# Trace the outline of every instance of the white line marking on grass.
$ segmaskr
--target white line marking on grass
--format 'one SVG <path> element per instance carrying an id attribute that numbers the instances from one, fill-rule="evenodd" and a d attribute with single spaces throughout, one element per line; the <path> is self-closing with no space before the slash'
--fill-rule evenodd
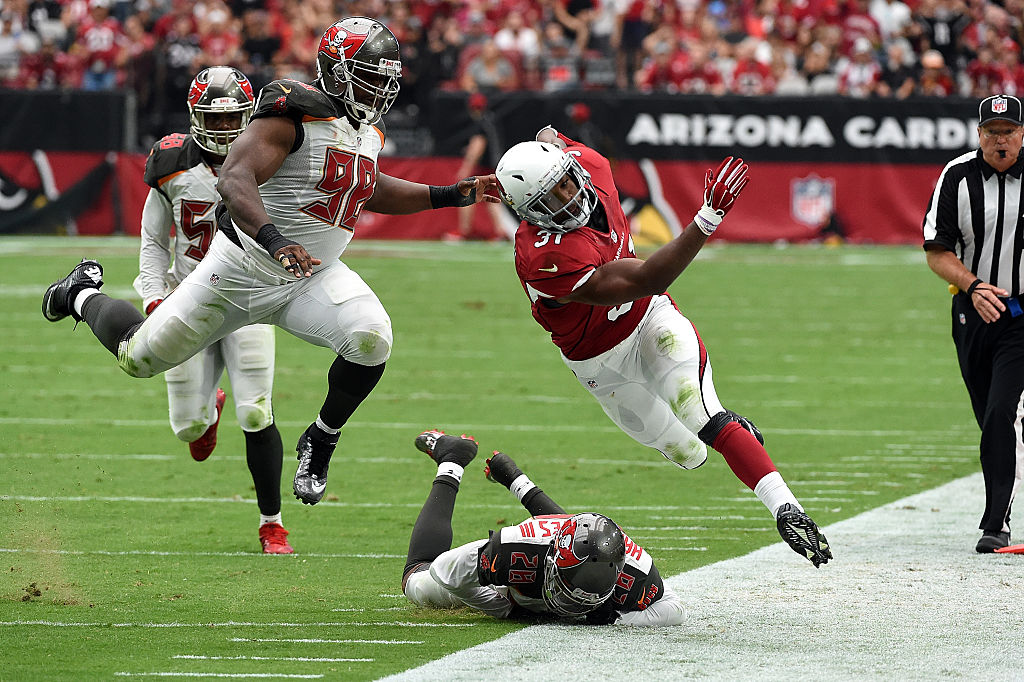
<path id="1" fill-rule="evenodd" d="M 316 657 L 278 657 L 256 656 L 218 656 L 196 655 L 181 654 L 172 656 L 171 659 L 192 660 L 241 660 L 264 661 L 282 661 L 305 662 L 375 662 L 374 658 L 338 658 Z"/>
<path id="2" fill-rule="evenodd" d="M 208 678 L 252 678 L 269 679 L 273 678 L 300 679 L 321 679 L 325 676 L 321 674 L 247 673 L 219 673 L 163 671 L 165 672 L 114 672 L 115 676 L 126 677 L 185 677 Z"/>
<path id="3" fill-rule="evenodd" d="M 39 458 L 52 459 L 85 459 L 108 460 L 170 460 L 183 459 L 180 457 L 171 455 L 155 454 L 104 454 L 66 453 L 0 453 L 0 458 L 30 458 L 35 459 Z"/>
<path id="4" fill-rule="evenodd" d="M 304 623 L 282 622 L 235 622 L 231 621 L 215 623 L 184 623 L 180 622 L 160 623 L 110 623 L 88 622 L 68 622 L 37 620 L 19 620 L 17 621 L 0 621 L 0 626 L 10 627 L 23 626 L 67 627 L 93 627 L 154 628 L 160 629 L 167 628 L 252 627 L 296 627 L 300 628 L 317 627 L 413 627 L 436 628 L 456 628 L 475 627 L 475 623 L 445 623 L 389 621 L 367 622 L 316 622 Z"/>
<path id="5" fill-rule="evenodd" d="M 400 606 L 394 606 L 396 607 L 376 608 L 332 608 L 331 612 L 377 612 L 396 611 L 405 610 L 406 607 Z"/>
<path id="6" fill-rule="evenodd" d="M 924 430 L 829 429 L 789 428 L 764 429 L 765 435 L 872 437 L 922 437 L 931 441 L 960 437 L 973 431 L 976 427 L 952 428 L 946 431 Z M 141 428 L 164 427 L 167 420 L 149 419 L 125 420 L 119 419 L 85 418 L 0 417 L 0 424 L 51 426 L 109 426 Z M 560 424 L 556 425 L 540 424 L 450 424 L 447 429 L 464 431 L 553 432 L 620 433 L 619 429 L 614 426 Z M 353 421 L 348 423 L 348 427 L 415 431 L 422 430 L 423 423 Z M 307 421 L 280 421 L 277 426 L 292 428 L 309 426 Z M 38 371 L 38 367 L 32 367 L 32 371 Z"/>
<path id="7" fill-rule="evenodd" d="M 285 642 L 291 644 L 422 644 L 426 640 L 418 639 L 319 639 L 311 638 L 277 639 L 261 638 L 239 637 L 232 637 L 226 641 L 233 642 Z"/>
<path id="8" fill-rule="evenodd" d="M 62 550 L 35 548 L 0 548 L 0 553 L 28 553 L 65 555 L 138 556 L 165 556 L 174 557 L 178 556 L 191 557 L 201 556 L 222 557 L 262 557 L 266 555 L 258 551 L 247 552 L 243 551 L 235 552 L 195 552 L 173 551 L 139 550 Z M 406 555 L 379 553 L 357 554 L 313 553 L 303 553 L 291 555 L 294 561 L 303 558 L 325 558 L 376 559 L 404 559 Z M 277 557 L 272 560 L 283 560 Z"/>
<path id="9" fill-rule="evenodd" d="M 1024 656 L 1024 611 L 1020 607 L 1024 581 L 1024 556 L 976 554 L 977 524 L 984 505 L 984 484 L 979 473 L 895 502 L 825 528 L 836 558 L 817 571 L 781 542 L 665 580 L 689 607 L 688 619 L 682 626 L 652 629 L 555 625 L 533 626 L 385 679 L 391 681 L 564 679 L 576 675 L 582 663 L 589 670 L 625 670 L 638 679 L 671 680 L 691 679 L 756 681 L 794 679 L 809 670 L 817 680 L 1022 680 L 1018 663 Z M 586 651 L 587 661 L 551 655 L 551 651 Z"/>

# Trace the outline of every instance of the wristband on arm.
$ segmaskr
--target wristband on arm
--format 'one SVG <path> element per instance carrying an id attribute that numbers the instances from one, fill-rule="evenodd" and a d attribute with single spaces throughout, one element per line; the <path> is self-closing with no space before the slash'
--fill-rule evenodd
<path id="1" fill-rule="evenodd" d="M 261 246 L 274 258 L 276 258 L 276 254 L 280 249 L 290 245 L 297 245 L 298 243 L 283 236 L 272 223 L 267 223 L 262 226 L 255 237 L 255 241 Z"/>
<path id="2" fill-rule="evenodd" d="M 431 206 L 434 209 L 449 207 L 457 207 L 468 206 L 474 204 L 476 200 L 476 187 L 473 188 L 468 196 L 461 193 L 458 188 L 458 183 L 446 186 L 429 185 L 429 191 Z M 464 179 L 471 179 L 473 176 Z"/>

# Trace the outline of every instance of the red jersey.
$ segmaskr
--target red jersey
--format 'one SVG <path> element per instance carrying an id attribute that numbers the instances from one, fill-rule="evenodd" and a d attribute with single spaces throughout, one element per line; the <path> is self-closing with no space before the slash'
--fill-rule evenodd
<path id="1" fill-rule="evenodd" d="M 560 134 L 560 138 L 566 143 L 565 153 L 574 155 L 582 167 L 589 172 L 600 204 L 595 213 L 603 210 L 607 218 L 608 233 L 586 226 L 561 234 L 554 234 L 524 221 L 515 235 L 515 262 L 517 273 L 532 305 L 533 316 L 544 329 L 551 333 L 552 340 L 570 360 L 588 359 L 611 349 L 635 330 L 650 305 L 651 296 L 617 306 L 592 305 L 576 302 L 558 304 L 556 299 L 565 297 L 585 282 L 603 264 L 622 258 L 635 258 L 628 222 L 622 210 L 608 160 L 595 151 Z"/>

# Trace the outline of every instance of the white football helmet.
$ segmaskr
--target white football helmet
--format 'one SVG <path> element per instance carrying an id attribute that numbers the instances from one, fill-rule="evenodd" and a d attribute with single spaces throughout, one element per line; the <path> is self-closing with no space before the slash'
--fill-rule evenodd
<path id="1" fill-rule="evenodd" d="M 566 233 L 587 224 L 598 200 L 590 175 L 574 157 L 548 142 L 527 141 L 513 146 L 502 156 L 495 171 L 501 197 L 522 219 L 553 233 Z M 567 201 L 551 192 L 567 174 L 576 186 L 576 193 Z"/>

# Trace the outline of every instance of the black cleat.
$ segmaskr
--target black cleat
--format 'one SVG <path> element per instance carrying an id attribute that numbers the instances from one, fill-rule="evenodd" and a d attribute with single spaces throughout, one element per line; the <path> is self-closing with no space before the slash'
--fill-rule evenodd
<path id="1" fill-rule="evenodd" d="M 1009 546 L 1010 536 L 1009 532 L 995 531 L 985 531 L 975 547 L 977 553 L 994 553 L 996 549 L 1000 549 Z"/>
<path id="2" fill-rule="evenodd" d="M 810 560 L 816 568 L 833 558 L 828 541 L 807 514 L 794 505 L 788 503 L 781 506 L 776 517 L 778 530 L 781 536 L 794 551 Z"/>
<path id="3" fill-rule="evenodd" d="M 300 438 L 296 446 L 298 465 L 293 482 L 293 493 L 304 504 L 314 505 L 321 500 L 326 489 L 328 468 L 331 457 L 338 442 L 340 434 L 327 434 L 314 424 L 309 426 Z"/>
<path id="4" fill-rule="evenodd" d="M 42 304 L 42 312 L 47 321 L 56 322 L 70 315 L 77 320 L 81 320 L 73 311 L 74 298 L 81 289 L 90 288 L 99 289 L 103 284 L 102 278 L 103 270 L 98 261 L 83 259 L 67 276 L 51 285 L 45 292 Z"/>
<path id="5" fill-rule="evenodd" d="M 484 471 L 486 478 L 491 481 L 502 485 L 508 489 L 518 477 L 523 473 L 510 456 L 495 450 L 491 457 L 486 460 L 486 465 Z"/>
<path id="6" fill-rule="evenodd" d="M 464 468 L 474 459 L 477 453 L 477 443 L 472 436 L 464 434 L 458 437 L 446 435 L 442 430 L 432 429 L 423 432 L 417 436 L 414 442 L 417 449 L 431 457 L 436 463 L 451 462 L 458 464 Z"/>

